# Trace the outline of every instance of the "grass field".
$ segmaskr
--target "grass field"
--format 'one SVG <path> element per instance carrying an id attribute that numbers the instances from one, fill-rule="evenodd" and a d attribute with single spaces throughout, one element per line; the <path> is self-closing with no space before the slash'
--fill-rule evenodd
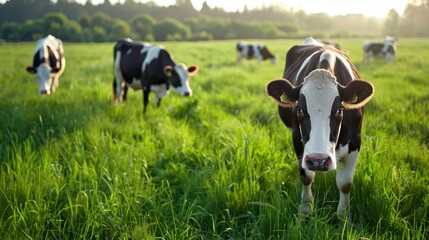
<path id="1" fill-rule="evenodd" d="M 0 45 L 0 56 L 0 230 L 1 239 L 422 239 L 429 239 L 429 61 L 429 39 L 400 39 L 397 58 L 390 66 L 379 60 L 367 65 L 362 64 L 361 39 L 337 40 L 349 53 L 364 79 L 372 81 L 375 86 L 375 96 L 367 106 L 363 130 L 363 144 L 351 195 L 353 224 L 350 228 L 340 224 L 335 214 L 339 194 L 335 182 L 335 172 L 317 175 L 313 186 L 315 210 L 307 222 L 298 217 L 301 185 L 290 133 L 279 120 L 275 103 L 265 95 L 264 88 L 268 81 L 282 76 L 285 53 L 293 44 L 299 44 L 303 40 L 279 40 L 263 41 L 278 57 L 277 66 L 265 61 L 259 67 L 255 61 L 247 61 L 240 65 L 235 64 L 235 41 L 203 42 L 167 42 L 162 44 L 171 51 L 177 61 L 200 66 L 200 72 L 190 80 L 195 95 L 191 98 L 183 98 L 172 92 L 164 98 L 160 109 L 153 108 L 153 95 L 146 115 L 142 117 L 142 92 L 129 91 L 128 103 L 118 106 L 112 105 L 112 44 L 65 44 L 67 67 L 62 77 L 58 91 L 52 96 L 38 96 L 35 77 L 25 73 L 25 67 L 31 63 L 34 44 Z"/>

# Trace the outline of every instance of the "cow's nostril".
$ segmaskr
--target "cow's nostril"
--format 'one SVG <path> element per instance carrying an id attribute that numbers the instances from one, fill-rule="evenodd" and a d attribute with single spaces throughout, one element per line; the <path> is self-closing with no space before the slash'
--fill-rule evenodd
<path id="1" fill-rule="evenodd" d="M 310 155 L 310 154 L 306 156 L 305 160 L 307 164 L 309 170 L 316 171 L 328 171 L 330 167 L 332 164 L 332 160 L 330 156 L 329 155 L 321 154 L 314 154 Z"/>
<path id="2" fill-rule="evenodd" d="M 190 92 L 185 92 L 183 96 L 190 96 Z"/>
<path id="3" fill-rule="evenodd" d="M 48 94 L 47 90 L 42 90 L 41 89 L 40 94 L 44 95 Z"/>

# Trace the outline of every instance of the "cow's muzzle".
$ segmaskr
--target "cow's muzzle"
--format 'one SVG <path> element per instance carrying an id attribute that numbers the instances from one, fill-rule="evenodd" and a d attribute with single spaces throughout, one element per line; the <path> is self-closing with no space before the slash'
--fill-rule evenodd
<path id="1" fill-rule="evenodd" d="M 191 96 L 191 93 L 189 92 L 185 92 L 184 91 L 183 96 Z"/>
<path id="2" fill-rule="evenodd" d="M 307 166 L 309 170 L 314 171 L 327 171 L 332 170 L 332 160 L 330 156 L 326 154 L 323 154 L 318 153 L 314 154 L 309 154 L 305 157 L 304 161 L 305 161 Z"/>
<path id="3" fill-rule="evenodd" d="M 43 95 L 48 95 L 48 91 L 46 90 L 40 90 L 40 94 Z"/>

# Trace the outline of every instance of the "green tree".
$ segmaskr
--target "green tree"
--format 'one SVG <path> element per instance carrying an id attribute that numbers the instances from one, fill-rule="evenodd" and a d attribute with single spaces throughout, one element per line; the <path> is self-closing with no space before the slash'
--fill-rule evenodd
<path id="1" fill-rule="evenodd" d="M 112 21 L 112 25 L 110 29 L 109 35 L 109 39 L 115 41 L 122 38 L 126 38 L 131 37 L 131 29 L 127 22 L 121 19 L 115 19 Z"/>
<path id="2" fill-rule="evenodd" d="M 16 22 L 6 22 L 2 24 L 0 30 L 0 35 L 2 39 L 6 39 L 5 40 L 14 42 L 21 41 L 22 37 L 20 33 L 21 33 L 22 25 Z"/>
<path id="3" fill-rule="evenodd" d="M 398 34 L 400 23 L 400 16 L 395 9 L 391 9 L 388 14 L 384 23 L 383 30 L 383 31 L 385 35 L 398 36 Z"/>
<path id="4" fill-rule="evenodd" d="M 105 42 L 107 39 L 107 35 L 105 29 L 101 27 L 97 26 L 95 28 L 94 26 L 92 40 L 95 42 Z"/>
<path id="5" fill-rule="evenodd" d="M 153 27 L 155 26 L 156 22 L 156 21 L 153 17 L 148 14 L 144 13 L 145 14 L 140 14 L 135 16 L 130 20 L 131 24 L 132 32 L 137 35 L 138 35 L 141 40 L 150 40 L 151 36 L 153 36 Z"/>
<path id="6" fill-rule="evenodd" d="M 91 27 L 91 22 L 92 20 L 90 15 L 86 13 L 82 13 L 84 14 L 81 14 L 78 21 L 82 28 L 87 28 Z"/>
<path id="7" fill-rule="evenodd" d="M 103 12 L 96 12 L 92 18 L 92 27 L 100 27 L 106 30 L 108 29 L 112 20 L 112 19 L 110 16 Z"/>
<path id="8" fill-rule="evenodd" d="M 171 39 L 173 35 L 175 40 L 183 40 L 187 39 L 191 37 L 191 30 L 189 27 L 182 23 L 174 19 L 168 18 L 166 18 L 166 19 L 158 24 L 155 25 L 153 30 L 155 39 L 158 41 L 166 41 L 168 36 L 170 35 L 170 39 Z"/>

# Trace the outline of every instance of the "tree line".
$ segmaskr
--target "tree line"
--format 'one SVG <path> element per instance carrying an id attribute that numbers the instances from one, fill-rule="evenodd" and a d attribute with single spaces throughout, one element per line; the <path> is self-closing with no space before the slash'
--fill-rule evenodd
<path id="1" fill-rule="evenodd" d="M 193 6 L 191 0 L 176 0 L 176 4 L 166 7 L 158 6 L 154 2 L 140 3 L 135 0 L 127 0 L 122 3 L 111 4 L 110 0 L 106 0 L 101 4 L 95 5 L 89 0 L 84 5 L 71 0 L 10 0 L 0 5 L 0 39 L 11 42 L 28 41 L 33 41 L 49 33 L 59 37 L 64 41 L 83 42 L 100 42 L 113 41 L 126 37 L 144 41 L 164 41 L 238 39 L 248 39 L 252 38 L 265 39 L 303 37 L 310 35 L 321 38 L 344 37 L 380 37 L 386 34 L 398 36 L 429 36 L 428 20 L 426 19 L 429 7 L 428 0 L 416 1 L 410 1 L 402 17 L 395 10 L 391 10 L 385 20 L 366 16 L 359 14 L 332 17 L 324 13 L 310 14 L 300 11 L 286 10 L 274 5 L 250 10 L 246 8 L 241 12 L 227 12 L 220 8 L 212 8 L 205 2 L 200 10 L 196 10 Z"/>

